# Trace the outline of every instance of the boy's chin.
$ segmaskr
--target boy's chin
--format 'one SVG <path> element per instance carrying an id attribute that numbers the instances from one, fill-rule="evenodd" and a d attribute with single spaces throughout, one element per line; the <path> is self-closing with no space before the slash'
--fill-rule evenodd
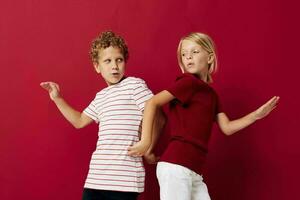
<path id="1" fill-rule="evenodd" d="M 109 80 L 105 80 L 108 85 L 108 86 L 117 84 L 118 83 L 122 80 L 123 77 L 119 77 L 121 78 L 114 78 Z"/>

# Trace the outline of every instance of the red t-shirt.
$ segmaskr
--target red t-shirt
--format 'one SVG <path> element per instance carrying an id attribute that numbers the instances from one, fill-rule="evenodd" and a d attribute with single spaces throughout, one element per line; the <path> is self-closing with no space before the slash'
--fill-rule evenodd
<path id="1" fill-rule="evenodd" d="M 170 102 L 170 110 L 169 119 L 171 130 L 171 138 L 167 148 L 159 161 L 163 161 L 178 164 L 186 167 L 194 171 L 199 174 L 202 174 L 202 170 L 205 159 L 206 158 L 208 142 L 211 134 L 212 126 L 217 114 L 221 112 L 221 107 L 216 92 L 206 83 L 192 74 L 185 73 L 178 77 L 173 85 L 167 90 L 176 98 Z"/>

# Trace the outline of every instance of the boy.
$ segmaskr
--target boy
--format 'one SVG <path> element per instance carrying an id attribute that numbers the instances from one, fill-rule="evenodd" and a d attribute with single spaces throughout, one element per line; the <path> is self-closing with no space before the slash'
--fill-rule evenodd
<path id="1" fill-rule="evenodd" d="M 110 31 L 106 31 L 93 41 L 90 54 L 96 72 L 100 74 L 108 86 L 96 94 L 96 96 L 86 109 L 81 113 L 72 108 L 61 96 L 58 84 L 51 82 L 44 82 L 40 85 L 48 91 L 51 98 L 65 118 L 76 128 L 82 128 L 94 121 L 99 124 L 98 140 L 96 149 L 93 153 L 91 158 L 89 171 L 84 185 L 83 200 L 100 199 L 109 199 L 132 200 L 137 199 L 138 193 L 143 192 L 144 188 L 145 171 L 143 165 L 141 156 L 145 154 L 151 143 L 151 135 L 143 135 L 139 143 L 139 138 L 141 131 L 141 124 L 145 102 L 152 96 L 152 93 L 142 79 L 131 77 L 125 77 L 125 65 L 128 58 L 128 49 L 124 39 Z M 129 156 L 131 150 L 142 152 L 137 157 Z"/>

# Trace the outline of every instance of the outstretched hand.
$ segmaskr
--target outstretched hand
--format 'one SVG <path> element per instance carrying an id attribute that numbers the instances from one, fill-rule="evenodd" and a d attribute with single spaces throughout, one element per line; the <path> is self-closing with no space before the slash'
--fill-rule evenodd
<path id="1" fill-rule="evenodd" d="M 60 97 L 60 92 L 59 85 L 57 83 L 51 82 L 44 82 L 40 83 L 40 86 L 49 92 L 49 95 L 52 100 L 56 100 L 54 99 Z"/>
<path id="2" fill-rule="evenodd" d="M 268 115 L 273 109 L 275 109 L 279 101 L 280 96 L 274 96 L 274 97 L 270 99 L 270 100 L 260 107 L 254 112 L 255 119 L 261 119 Z"/>

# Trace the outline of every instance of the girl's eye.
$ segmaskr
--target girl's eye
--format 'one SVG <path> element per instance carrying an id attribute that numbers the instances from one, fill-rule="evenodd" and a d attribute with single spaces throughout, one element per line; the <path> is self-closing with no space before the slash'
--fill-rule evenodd
<path id="1" fill-rule="evenodd" d="M 199 51 L 198 50 L 194 50 L 193 53 L 199 53 Z"/>
<path id="2" fill-rule="evenodd" d="M 184 55 L 186 54 L 182 54 L 182 57 L 186 56 Z"/>
<path id="3" fill-rule="evenodd" d="M 103 62 L 107 63 L 110 63 L 111 61 L 112 60 L 108 59 Z"/>

